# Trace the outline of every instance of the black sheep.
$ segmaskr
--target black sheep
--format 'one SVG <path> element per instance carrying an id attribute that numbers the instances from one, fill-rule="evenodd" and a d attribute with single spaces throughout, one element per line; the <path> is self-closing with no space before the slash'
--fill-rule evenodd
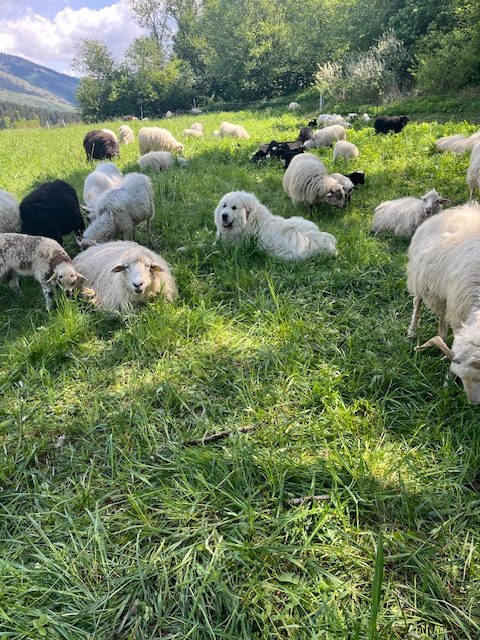
<path id="1" fill-rule="evenodd" d="M 313 129 L 309 126 L 305 126 L 307 127 L 302 127 L 299 132 L 297 139 L 303 143 L 309 140 L 313 139 Z"/>
<path id="2" fill-rule="evenodd" d="M 120 155 L 119 144 L 117 140 L 111 133 L 101 130 L 91 130 L 84 136 L 83 144 L 88 160 L 96 159 L 95 160 L 111 159 Z"/>
<path id="3" fill-rule="evenodd" d="M 41 185 L 34 190 L 20 202 L 20 215 L 22 223 L 22 233 L 31 235 L 52 238 L 62 245 L 62 237 L 74 231 L 76 235 L 81 235 L 86 228 L 80 210 L 79 201 L 75 189 L 65 181 L 58 179 Z"/>
<path id="4" fill-rule="evenodd" d="M 374 126 L 376 134 L 382 133 L 386 134 L 390 131 L 392 131 L 399 134 L 409 121 L 409 118 L 406 116 L 379 116 L 375 121 Z"/>
<path id="5" fill-rule="evenodd" d="M 354 186 L 361 185 L 365 184 L 365 176 L 364 172 L 356 171 L 349 174 L 346 174 L 346 177 L 350 179 Z"/>
<path id="6" fill-rule="evenodd" d="M 281 155 L 282 161 L 283 166 L 285 170 L 287 169 L 290 163 L 294 157 L 305 152 L 303 148 L 297 148 L 299 149 L 289 150 L 284 150 Z"/>
<path id="7" fill-rule="evenodd" d="M 311 127 L 318 127 L 318 123 L 317 119 L 312 119 L 312 120 L 308 122 L 308 126 Z"/>

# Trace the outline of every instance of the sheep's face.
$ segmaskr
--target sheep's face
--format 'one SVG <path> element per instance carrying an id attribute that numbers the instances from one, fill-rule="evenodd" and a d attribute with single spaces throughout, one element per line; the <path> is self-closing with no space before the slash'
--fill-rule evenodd
<path id="1" fill-rule="evenodd" d="M 344 188 L 337 181 L 337 185 L 330 187 L 326 192 L 323 198 L 326 203 L 340 208 L 345 208 L 347 199 Z"/>
<path id="2" fill-rule="evenodd" d="M 214 214 L 218 235 L 224 239 L 233 240 L 242 234 L 248 222 L 251 213 L 251 209 L 238 193 L 232 192 L 224 196 L 217 207 Z"/>
<path id="3" fill-rule="evenodd" d="M 183 154 L 184 150 L 184 146 L 181 144 L 179 144 L 175 146 L 175 151 L 180 154 Z"/>
<path id="4" fill-rule="evenodd" d="M 85 277 L 76 271 L 73 266 L 67 263 L 62 263 L 55 267 L 53 275 L 49 279 L 47 283 L 57 288 L 62 288 L 67 294 L 71 294 L 76 284 L 79 280 L 85 279 Z"/>
<path id="5" fill-rule="evenodd" d="M 128 292 L 134 297 L 141 297 L 148 289 L 152 281 L 152 277 L 154 273 L 163 271 L 161 266 L 147 260 L 135 260 L 137 261 L 125 262 L 116 266 L 112 270 L 113 273 L 121 274 L 124 280 L 124 285 Z"/>
<path id="6" fill-rule="evenodd" d="M 425 215 L 428 216 L 434 215 L 438 213 L 443 209 L 443 205 L 449 203 L 450 201 L 444 198 L 434 190 L 432 190 L 426 194 L 422 198 L 425 204 Z"/>
<path id="7" fill-rule="evenodd" d="M 480 339 L 478 326 L 475 328 L 471 326 L 463 328 L 455 338 L 452 347 L 452 356 L 450 371 L 461 379 L 469 402 L 476 404 L 480 404 Z M 476 334 L 471 334 L 473 330 Z"/>

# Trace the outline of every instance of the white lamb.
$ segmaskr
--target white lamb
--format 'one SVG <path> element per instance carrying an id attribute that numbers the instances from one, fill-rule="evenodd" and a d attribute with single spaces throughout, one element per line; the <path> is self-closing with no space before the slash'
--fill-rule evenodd
<path id="1" fill-rule="evenodd" d="M 230 136 L 238 138 L 247 139 L 250 137 L 247 131 L 240 125 L 233 124 L 226 122 L 222 122 L 219 131 L 214 131 L 214 136 L 219 137 L 223 137 Z"/>
<path id="2" fill-rule="evenodd" d="M 135 136 L 133 131 L 130 126 L 124 124 L 119 127 L 119 141 L 126 145 L 133 143 L 135 140 Z"/>
<path id="3" fill-rule="evenodd" d="M 116 165 L 111 162 L 103 162 L 98 164 L 94 171 L 87 175 L 84 185 L 83 192 L 83 199 L 85 203 L 85 208 L 88 212 L 87 219 L 91 224 L 97 216 L 93 208 L 95 201 L 108 190 L 118 188 L 122 181 L 123 175 Z"/>
<path id="4" fill-rule="evenodd" d="M 364 122 L 368 122 L 372 119 L 371 118 L 368 113 L 363 113 L 361 117 Z"/>
<path id="5" fill-rule="evenodd" d="M 6 191 L 0 190 L 0 233 L 16 233 L 21 231 L 22 222 L 21 221 L 19 207 L 19 203 L 13 195 Z"/>
<path id="6" fill-rule="evenodd" d="M 159 255 L 135 242 L 116 241 L 90 247 L 75 257 L 74 265 L 77 270 L 82 269 L 85 277 L 84 288 L 90 295 L 94 304 L 99 309 L 123 312 L 128 312 L 135 306 L 158 295 L 163 296 L 164 300 L 170 302 L 174 300 L 177 294 L 177 288 L 168 263 Z"/>
<path id="7" fill-rule="evenodd" d="M 435 143 L 436 151 L 445 152 L 449 152 L 461 155 L 472 150 L 475 144 L 480 141 L 480 130 L 471 135 L 467 136 L 461 134 L 457 134 L 440 138 Z"/>
<path id="8" fill-rule="evenodd" d="M 136 173 L 129 173 L 124 177 L 120 186 L 105 193 L 94 202 L 92 212 L 95 216 L 94 222 L 87 227 L 82 237 L 76 239 L 82 249 L 95 244 L 107 242 L 121 236 L 126 240 L 133 240 L 135 226 L 146 220 L 149 241 L 151 242 L 150 228 L 149 223 L 155 214 L 153 190 L 150 178 L 142 174 Z"/>
<path id="9" fill-rule="evenodd" d="M 217 232 L 217 237 L 229 243 L 237 243 L 248 238 L 255 240 L 260 248 L 270 254 L 287 261 L 304 260 L 319 254 L 325 254 L 336 255 L 336 238 L 329 233 L 321 232 L 316 224 L 301 217 L 284 218 L 273 214 L 263 205 L 259 201 L 254 194 L 241 191 L 226 193 L 221 199 L 215 211 L 214 216 Z"/>
<path id="10" fill-rule="evenodd" d="M 284 191 L 289 195 L 292 200 L 293 204 L 303 204 L 312 205 L 323 202 L 339 207 L 345 207 L 346 201 L 345 190 L 338 180 L 328 175 L 325 166 L 317 156 L 308 153 L 298 155 L 293 158 L 284 175 L 283 182 Z"/>
<path id="11" fill-rule="evenodd" d="M 165 118 L 169 119 L 173 117 L 173 112 L 171 110 L 167 110 L 164 116 Z"/>
<path id="12" fill-rule="evenodd" d="M 288 105 L 288 110 L 293 111 L 297 110 L 301 108 L 299 103 L 294 101 Z"/>
<path id="13" fill-rule="evenodd" d="M 150 170 L 154 172 L 160 172 L 171 166 L 173 166 L 175 163 L 181 166 L 185 166 L 189 163 L 182 157 L 174 156 L 169 152 L 163 151 L 152 151 L 140 157 L 138 163 L 142 171 Z"/>
<path id="14" fill-rule="evenodd" d="M 139 132 L 138 137 L 138 141 L 141 155 L 143 155 L 150 151 L 174 151 L 178 153 L 183 153 L 184 149 L 183 145 L 177 141 L 171 133 L 166 129 L 158 127 L 142 127 Z"/>
<path id="15" fill-rule="evenodd" d="M 47 309 L 51 309 L 54 289 L 63 288 L 70 295 L 77 280 L 84 277 L 75 270 L 71 259 L 63 248 L 53 239 L 16 233 L 1 233 L 0 238 L 0 281 L 6 278 L 10 287 L 15 293 L 21 293 L 18 281 L 19 276 L 31 276 L 40 283 L 45 300 Z"/>
<path id="16" fill-rule="evenodd" d="M 372 225 L 372 231 L 376 234 L 384 232 L 391 232 L 395 235 L 403 237 L 412 237 L 415 231 L 428 217 L 439 213 L 443 209 L 443 205 L 450 202 L 441 196 L 437 191 L 433 189 L 420 198 L 406 197 L 390 201 L 385 201 L 376 207 Z"/>
<path id="17" fill-rule="evenodd" d="M 466 180 L 467 184 L 470 188 L 470 200 L 472 200 L 474 195 L 475 190 L 480 190 L 480 141 L 474 145 L 472 150 Z"/>
<path id="18" fill-rule="evenodd" d="M 332 125 L 319 130 L 315 131 L 313 135 L 313 139 L 307 140 L 304 144 L 305 149 L 328 147 L 333 145 L 333 143 L 339 140 L 345 140 L 346 136 L 346 132 L 344 127 L 340 125 Z"/>
<path id="19" fill-rule="evenodd" d="M 203 131 L 202 131 L 195 129 L 185 129 L 182 131 L 182 135 L 186 137 L 200 138 L 204 136 Z"/>
<path id="20" fill-rule="evenodd" d="M 195 130 L 203 132 L 203 124 L 199 122 L 194 122 L 190 127 L 191 130 Z"/>
<path id="21" fill-rule="evenodd" d="M 417 229 L 410 244 L 407 277 L 408 291 L 414 296 L 412 317 L 408 332 L 408 336 L 413 336 L 417 326 L 422 300 L 439 318 L 438 335 L 415 349 L 419 351 L 431 346 L 438 346 L 451 362 L 450 372 L 461 378 L 469 401 L 476 404 L 480 402 L 480 204 L 474 202 L 452 208 L 428 219 Z M 448 325 L 452 328 L 454 337 L 451 349 L 445 343 Z"/>
<path id="22" fill-rule="evenodd" d="M 335 162 L 337 158 L 342 158 L 346 160 L 354 159 L 359 157 L 359 151 L 358 147 L 354 144 L 345 140 L 339 140 L 335 145 L 333 153 L 333 161 Z"/>

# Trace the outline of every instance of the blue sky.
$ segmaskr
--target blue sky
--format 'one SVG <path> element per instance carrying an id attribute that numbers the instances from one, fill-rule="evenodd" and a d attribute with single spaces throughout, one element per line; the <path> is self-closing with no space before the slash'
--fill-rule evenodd
<path id="1" fill-rule="evenodd" d="M 60 0 L 1 0 L 0 29 L 0 52 L 18 55 L 61 72 L 73 74 L 70 64 L 75 54 L 75 45 L 83 38 L 100 38 L 105 42 L 116 58 L 120 58 L 132 40 L 143 33 L 131 18 L 125 0 L 69 0 L 61 2 Z"/>

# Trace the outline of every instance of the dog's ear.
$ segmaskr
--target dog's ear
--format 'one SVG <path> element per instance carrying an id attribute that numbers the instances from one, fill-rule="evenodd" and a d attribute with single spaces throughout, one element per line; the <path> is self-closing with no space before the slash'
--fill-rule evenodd
<path id="1" fill-rule="evenodd" d="M 251 204 L 247 204 L 247 202 L 244 206 L 245 211 L 245 215 L 247 222 L 253 210 L 253 206 Z"/>

